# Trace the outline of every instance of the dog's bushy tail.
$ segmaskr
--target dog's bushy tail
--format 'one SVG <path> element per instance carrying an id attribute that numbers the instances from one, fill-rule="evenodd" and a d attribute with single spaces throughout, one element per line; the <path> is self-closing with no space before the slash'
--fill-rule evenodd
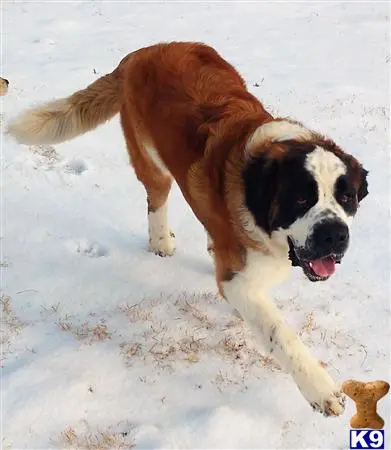
<path id="1" fill-rule="evenodd" d="M 63 142 L 90 131 L 110 119 L 119 112 L 121 101 L 121 93 L 122 81 L 116 69 L 115 71 L 100 78 L 86 88 L 76 92 L 68 97 L 52 101 L 27 110 L 10 122 L 8 126 L 7 133 L 14 137 L 18 142 L 31 145 L 52 144 Z"/>

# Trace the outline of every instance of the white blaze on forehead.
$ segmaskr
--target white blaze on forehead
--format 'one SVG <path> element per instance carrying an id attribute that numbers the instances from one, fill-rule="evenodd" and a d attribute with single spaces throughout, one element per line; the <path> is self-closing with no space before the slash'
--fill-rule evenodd
<path id="1" fill-rule="evenodd" d="M 335 195 L 336 183 L 339 177 L 347 173 L 347 167 L 341 159 L 333 153 L 317 146 L 315 150 L 307 155 L 305 166 L 307 170 L 311 173 L 317 183 L 318 195 L 318 200 L 315 206 L 309 212 L 309 219 L 315 223 L 330 216 L 338 218 L 347 225 L 350 226 L 352 219 L 337 201 Z"/>
<path id="2" fill-rule="evenodd" d="M 312 175 L 317 183 L 318 189 L 318 203 L 336 202 L 334 195 L 335 190 L 336 180 L 342 175 L 346 174 L 347 168 L 340 158 L 338 158 L 335 154 L 320 147 L 316 147 L 315 150 L 308 154 L 305 163 L 305 167 Z"/>

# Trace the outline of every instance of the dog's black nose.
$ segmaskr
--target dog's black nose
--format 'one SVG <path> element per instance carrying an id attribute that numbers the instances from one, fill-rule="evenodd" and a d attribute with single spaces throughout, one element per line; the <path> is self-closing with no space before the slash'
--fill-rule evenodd
<path id="1" fill-rule="evenodd" d="M 335 254 L 343 253 L 347 248 L 349 240 L 349 230 L 346 224 L 337 220 L 331 220 L 322 222 L 315 226 L 313 233 L 313 241 L 317 250 L 321 250 L 324 254 L 331 253 L 337 253 Z"/>
<path id="2" fill-rule="evenodd" d="M 4 79 L 4 80 L 8 87 L 9 84 L 9 81 L 6 79 Z"/>

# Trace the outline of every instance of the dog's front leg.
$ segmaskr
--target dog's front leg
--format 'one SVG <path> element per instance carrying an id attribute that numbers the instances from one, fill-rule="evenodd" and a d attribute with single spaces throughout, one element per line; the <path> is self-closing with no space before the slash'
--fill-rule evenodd
<path id="1" fill-rule="evenodd" d="M 322 413 L 326 416 L 338 416 L 344 411 L 344 397 L 340 389 L 321 365 L 318 360 L 313 357 L 297 335 L 285 324 L 280 312 L 276 306 L 262 290 L 258 282 L 251 277 L 250 271 L 246 267 L 243 271 L 229 276 L 227 281 L 222 281 L 221 285 L 224 295 L 231 305 L 236 308 L 245 321 L 250 324 L 256 333 L 262 340 L 265 347 L 270 351 L 280 364 L 293 378 L 302 394 L 314 409 Z"/>

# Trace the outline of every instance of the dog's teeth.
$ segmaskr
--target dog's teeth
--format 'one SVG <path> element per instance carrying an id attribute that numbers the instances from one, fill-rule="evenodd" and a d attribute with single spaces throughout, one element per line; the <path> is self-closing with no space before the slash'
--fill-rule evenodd
<path id="1" fill-rule="evenodd" d="M 309 262 L 309 266 L 312 270 L 313 266 L 312 262 Z"/>

